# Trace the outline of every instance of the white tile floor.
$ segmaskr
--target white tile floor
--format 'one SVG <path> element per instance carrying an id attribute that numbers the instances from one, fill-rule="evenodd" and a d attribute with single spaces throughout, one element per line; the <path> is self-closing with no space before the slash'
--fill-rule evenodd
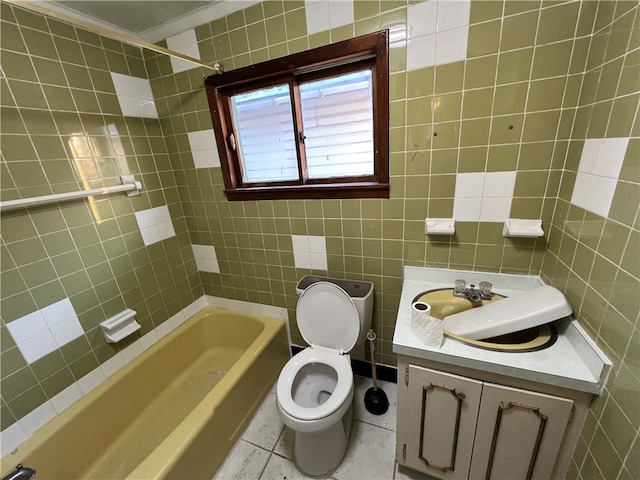
<path id="1" fill-rule="evenodd" d="M 354 422 L 352 427 L 349 445 L 345 459 L 329 479 L 336 480 L 386 480 L 423 479 L 428 478 L 416 472 L 398 466 L 395 461 L 396 396 L 396 384 L 380 381 L 379 386 L 386 394 L 390 403 L 389 411 L 379 416 L 373 415 L 366 411 L 363 400 L 366 390 L 372 386 L 371 379 L 356 376 L 354 396 Z M 308 478 L 296 469 L 292 461 L 292 446 L 293 434 L 281 421 L 276 409 L 275 389 L 272 389 L 241 438 L 230 453 L 213 480 L 303 480 Z"/>

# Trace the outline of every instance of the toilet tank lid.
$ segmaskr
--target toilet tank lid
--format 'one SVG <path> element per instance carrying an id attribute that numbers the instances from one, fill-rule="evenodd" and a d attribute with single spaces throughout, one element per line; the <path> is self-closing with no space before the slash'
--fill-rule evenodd
<path id="1" fill-rule="evenodd" d="M 345 290 L 333 283 L 320 281 L 312 284 L 304 290 L 298 301 L 296 312 L 297 322 L 301 335 L 309 345 L 317 345 L 347 352 L 353 349 L 358 339 L 360 331 L 360 323 L 357 307 Z"/>

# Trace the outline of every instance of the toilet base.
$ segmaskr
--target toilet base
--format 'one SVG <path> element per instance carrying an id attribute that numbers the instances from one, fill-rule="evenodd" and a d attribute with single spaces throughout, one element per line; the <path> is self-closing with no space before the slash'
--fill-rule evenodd
<path id="1" fill-rule="evenodd" d="M 353 405 L 351 405 L 341 420 L 325 430 L 313 433 L 305 433 L 295 432 L 294 445 L 294 462 L 299 471 L 307 476 L 317 478 L 325 478 L 332 474 L 338 467 L 346 454 L 353 417 Z"/>

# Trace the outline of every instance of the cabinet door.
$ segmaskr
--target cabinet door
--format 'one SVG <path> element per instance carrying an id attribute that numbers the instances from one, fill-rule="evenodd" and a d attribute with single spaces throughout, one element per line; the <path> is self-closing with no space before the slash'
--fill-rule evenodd
<path id="1" fill-rule="evenodd" d="M 515 480 L 534 479 L 547 480 L 551 478 L 555 462 L 573 406 L 573 400 L 496 385 L 485 383 L 480 406 L 476 437 L 470 473 L 471 479 L 504 479 Z"/>
<path id="2" fill-rule="evenodd" d="M 478 411 L 482 389 L 482 382 L 439 372 L 416 366 L 410 364 L 409 369 L 408 400 L 407 411 L 411 412 L 408 419 L 406 442 L 406 466 L 438 478 L 453 479 L 466 479 L 468 475 Z"/>

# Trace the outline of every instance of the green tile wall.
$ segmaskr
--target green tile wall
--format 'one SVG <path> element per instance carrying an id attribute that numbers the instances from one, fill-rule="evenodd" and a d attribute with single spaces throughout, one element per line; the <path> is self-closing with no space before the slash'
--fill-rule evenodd
<path id="1" fill-rule="evenodd" d="M 309 271 L 295 269 L 290 234 L 326 236 L 329 270 L 320 274 L 373 281 L 377 287 L 373 328 L 377 330 L 381 362 L 395 366 L 391 340 L 400 296 L 402 265 L 425 266 L 529 274 L 539 274 L 548 239 L 504 239 L 501 223 L 458 222 L 454 237 L 425 237 L 424 217 L 452 217 L 455 181 L 457 172 L 517 171 L 517 181 L 511 216 L 517 218 L 541 218 L 546 232 L 550 227 L 585 65 L 571 67 L 573 57 L 586 54 L 592 29 L 589 25 L 577 34 L 579 19 L 592 12 L 588 3 L 472 1 L 468 53 L 466 61 L 407 71 L 407 46 L 398 45 L 391 47 L 390 140 L 391 200 L 343 200 L 226 202 L 220 169 L 196 170 L 189 153 L 187 132 L 212 128 L 201 79 L 212 72 L 199 68 L 173 75 L 168 57 L 150 52 L 144 54 L 183 205 L 192 242 L 215 245 L 222 274 L 200 273 L 206 294 L 277 305 L 289 309 L 293 342 L 304 345 L 295 323 L 295 282 Z M 203 62 L 221 62 L 226 71 L 392 26 L 407 25 L 407 7 L 415 2 L 359 1 L 354 4 L 355 23 L 307 36 L 304 2 L 272 0 L 195 28 Z"/>
<path id="2" fill-rule="evenodd" d="M 567 478 L 583 479 L 636 478 L 640 475 L 640 449 L 638 431 L 640 424 L 640 336 L 638 331 L 640 306 L 640 122 L 638 115 L 640 92 L 640 18 L 637 2 L 616 2 L 603 1 L 584 3 L 587 7 L 580 15 L 579 26 L 593 25 L 593 35 L 581 49 L 587 49 L 586 53 L 574 54 L 585 72 L 581 79 L 581 90 L 572 98 L 576 107 L 572 131 L 566 145 L 567 157 L 541 270 L 544 279 L 564 292 L 571 303 L 580 322 L 614 363 L 614 371 L 604 394 L 596 400 L 590 411 Z M 583 144 L 586 138 L 631 137 L 608 218 L 601 217 L 570 203 Z"/>
<path id="3" fill-rule="evenodd" d="M 315 273 L 373 281 L 377 287 L 374 326 L 379 336 L 377 348 L 383 363 L 395 365 L 391 342 L 401 286 L 402 265 L 539 274 L 566 293 L 583 324 L 616 363 L 616 372 L 606 394 L 594 404 L 572 466 L 570 478 L 632 478 L 640 472 L 638 428 L 640 424 L 638 365 L 639 192 L 638 87 L 639 72 L 638 3 L 605 1 L 472 1 L 467 60 L 408 72 L 405 47 L 391 49 L 391 200 L 335 200 L 226 203 L 219 170 L 196 172 L 189 158 L 185 131 L 211 128 L 198 77 L 209 73 L 197 70 L 172 76 L 167 58 L 145 53 L 153 85 L 165 106 L 162 125 L 173 146 L 172 159 L 176 172 L 192 241 L 216 245 L 223 274 L 201 273 L 204 289 L 209 294 L 275 304 L 289 309 L 293 342 L 304 345 L 296 329 L 294 283 L 308 271 L 294 268 L 290 234 L 325 235 L 330 270 Z M 202 59 L 222 63 L 229 70 L 406 22 L 409 2 L 355 1 L 355 24 L 306 36 L 302 2 L 272 0 L 196 28 Z M 544 239 L 504 239 L 500 223 L 457 223 L 454 238 L 425 238 L 424 217 L 451 217 L 456 172 L 517 171 L 511 217 L 543 219 Z M 609 219 L 603 219 L 568 204 L 584 138 L 632 137 Z M 186 90 L 177 85 L 197 85 Z"/>
<path id="4" fill-rule="evenodd" d="M 193 258 L 177 186 L 158 119 L 123 118 L 109 73 L 113 72 L 147 78 L 141 50 L 27 11 L 0 3 L 1 63 L 3 74 L 0 78 L 1 200 L 6 200 L 120 184 L 119 175 L 130 173 L 143 183 L 143 193 L 138 197 L 127 197 L 123 194 L 6 213 L 0 218 L 0 320 L 0 421 L 4 429 L 114 355 L 130 343 L 106 344 L 97 324 L 127 307 L 137 310 L 142 335 L 204 294 Z M 28 366 L 6 328 L 6 323 L 65 298 L 70 298 L 86 334 Z M 171 211 L 177 236 L 145 248 L 133 212 L 167 204 Z"/>

